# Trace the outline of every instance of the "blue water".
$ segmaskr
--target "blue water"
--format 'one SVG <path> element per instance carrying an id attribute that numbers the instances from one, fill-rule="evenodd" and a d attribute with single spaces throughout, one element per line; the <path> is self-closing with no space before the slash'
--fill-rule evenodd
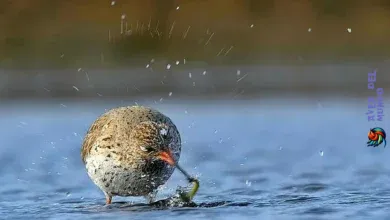
<path id="1" fill-rule="evenodd" d="M 202 186 L 194 200 L 198 207 L 153 207 L 146 205 L 142 198 L 132 198 L 114 197 L 114 204 L 107 207 L 102 193 L 92 182 L 87 175 L 80 158 L 80 149 L 83 137 L 90 125 L 105 109 L 126 105 L 134 105 L 134 100 L 70 100 L 34 101 L 30 100 L 1 103 L 0 125 L 0 219 L 203 219 L 390 219 L 390 152 L 388 148 L 369 148 L 365 146 L 368 130 L 376 123 L 368 123 L 365 113 L 367 109 L 366 99 L 336 99 L 332 98 L 310 99 L 302 98 L 276 99 L 275 98 L 243 101 L 185 101 L 169 99 L 157 103 L 149 99 L 137 100 L 138 104 L 151 106 L 171 117 L 181 132 L 183 147 L 180 163 L 190 173 L 199 177 Z M 161 200 L 174 194 L 176 188 L 187 184 L 182 175 L 176 171 L 159 195 Z M 386 110 L 385 119 L 388 125 L 390 114 Z M 386 129 L 385 122 L 376 124 Z"/>

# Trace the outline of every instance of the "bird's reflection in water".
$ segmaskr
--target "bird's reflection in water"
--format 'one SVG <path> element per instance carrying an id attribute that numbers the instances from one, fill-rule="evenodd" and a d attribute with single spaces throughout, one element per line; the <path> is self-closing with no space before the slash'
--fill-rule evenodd
<path id="1" fill-rule="evenodd" d="M 206 202 L 200 203 L 196 203 L 192 201 L 186 202 L 183 201 L 178 194 L 174 195 L 174 196 L 154 202 L 149 204 L 143 203 L 116 202 L 115 202 L 110 205 L 105 207 L 112 209 L 118 209 L 122 211 L 126 210 L 129 211 L 149 211 L 166 209 L 175 208 L 212 208 L 226 206 L 233 206 L 237 207 L 241 206 L 249 206 L 254 205 L 250 202 L 245 202 L 223 201 Z"/>
<path id="2" fill-rule="evenodd" d="M 106 207 L 112 209 L 118 209 L 122 211 L 149 211 L 165 209 L 176 208 L 212 208 L 226 206 L 242 207 L 253 205 L 249 202 L 243 202 L 223 201 L 219 201 L 204 203 L 186 202 L 178 201 L 172 202 L 169 198 L 167 199 L 160 200 L 150 204 L 142 203 L 137 203 L 137 204 L 125 202 L 116 202 Z"/>
<path id="3" fill-rule="evenodd" d="M 242 201 L 243 202 L 233 201 L 213 201 L 198 203 L 191 201 L 184 201 L 180 194 L 184 191 L 177 190 L 173 196 L 163 199 L 157 201 L 149 204 L 147 203 L 121 202 L 114 202 L 109 205 L 102 205 L 101 203 L 97 204 L 96 201 L 91 204 L 87 206 L 83 205 L 78 207 L 83 209 L 87 208 L 89 211 L 96 212 L 96 211 L 101 212 L 131 211 L 132 212 L 147 212 L 151 211 L 171 209 L 173 211 L 180 211 L 191 210 L 199 208 L 205 208 L 228 207 L 241 207 L 252 206 L 257 207 L 256 202 Z"/>
<path id="4" fill-rule="evenodd" d="M 168 198 L 159 200 L 149 204 L 143 203 L 139 203 L 133 204 L 135 203 L 121 202 L 115 202 L 108 206 L 107 207 L 111 209 L 117 209 L 133 211 L 144 211 L 156 209 L 164 209 L 178 207 L 199 207 L 199 205 L 192 201 L 184 201 L 180 195 L 183 193 L 178 190 L 175 195 L 172 196 Z"/>

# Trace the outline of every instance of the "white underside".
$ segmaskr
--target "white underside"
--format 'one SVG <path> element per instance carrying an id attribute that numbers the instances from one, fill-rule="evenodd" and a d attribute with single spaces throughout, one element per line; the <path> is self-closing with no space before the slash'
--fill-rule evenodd
<path id="1" fill-rule="evenodd" d="M 93 181 L 102 191 L 111 196 L 115 195 L 122 196 L 148 196 L 149 193 L 153 193 L 153 191 L 157 189 L 159 183 L 153 183 L 148 176 L 140 174 L 139 172 L 135 172 L 131 168 L 127 167 L 128 170 L 126 171 L 122 168 L 113 167 L 120 165 L 112 163 L 115 160 L 107 160 L 107 157 L 100 155 L 91 155 L 86 158 L 86 166 L 88 174 Z"/>

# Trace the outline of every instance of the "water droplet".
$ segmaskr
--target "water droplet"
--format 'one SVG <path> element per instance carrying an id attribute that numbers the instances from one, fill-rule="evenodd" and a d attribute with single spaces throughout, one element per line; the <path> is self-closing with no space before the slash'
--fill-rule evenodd
<path id="1" fill-rule="evenodd" d="M 160 134 L 162 135 L 166 135 L 167 134 L 167 130 L 164 128 L 160 130 Z"/>
<path id="2" fill-rule="evenodd" d="M 253 28 L 254 26 L 254 24 L 252 24 L 251 23 L 250 28 Z"/>
<path id="3" fill-rule="evenodd" d="M 312 29 L 310 28 L 308 28 L 308 32 L 311 32 Z"/>
<path id="4" fill-rule="evenodd" d="M 215 130 L 214 133 L 216 134 L 218 131 L 219 130 Z"/>
<path id="5" fill-rule="evenodd" d="M 325 152 L 321 151 L 319 153 L 321 157 L 325 154 L 323 153 Z"/>
<path id="6" fill-rule="evenodd" d="M 171 67 L 171 65 L 169 64 L 167 64 L 166 68 L 169 70 Z"/>
<path id="7" fill-rule="evenodd" d="M 241 73 L 241 71 L 239 70 L 237 70 L 237 75 L 238 77 Z"/>
<path id="8" fill-rule="evenodd" d="M 192 78 L 192 75 L 190 71 L 189 76 L 189 78 Z"/>
<path id="9" fill-rule="evenodd" d="M 121 19 L 125 19 L 126 17 L 126 15 L 124 14 L 122 14 Z"/>
<path id="10" fill-rule="evenodd" d="M 203 71 L 203 75 L 206 75 L 207 72 L 205 71 Z"/>
<path id="11" fill-rule="evenodd" d="M 347 30 L 350 34 L 352 31 L 352 29 L 351 28 L 347 28 Z"/>
<path id="12" fill-rule="evenodd" d="M 146 68 L 149 68 L 151 66 L 148 64 L 147 63 Z"/>
<path id="13" fill-rule="evenodd" d="M 177 5 L 176 10 L 179 10 L 180 8 L 180 6 L 178 6 Z"/>
<path id="14" fill-rule="evenodd" d="M 176 61 L 176 65 L 179 65 L 180 61 Z"/>
<path id="15" fill-rule="evenodd" d="M 246 180 L 245 184 L 249 187 L 251 186 L 251 181 L 247 180 Z"/>
<path id="16" fill-rule="evenodd" d="M 115 1 L 111 1 L 111 6 L 114 6 L 116 2 Z"/>
<path id="17" fill-rule="evenodd" d="M 172 92 L 171 93 L 170 91 L 169 96 L 172 96 Z"/>

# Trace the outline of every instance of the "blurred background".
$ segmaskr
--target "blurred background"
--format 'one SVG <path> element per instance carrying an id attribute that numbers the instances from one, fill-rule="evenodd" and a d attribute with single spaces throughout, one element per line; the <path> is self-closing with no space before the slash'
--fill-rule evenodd
<path id="1" fill-rule="evenodd" d="M 63 96 L 96 96 L 97 90 L 103 95 L 110 96 L 162 92 L 162 80 L 166 89 L 196 94 L 226 93 L 238 85 L 236 75 L 239 68 L 243 77 L 238 89 L 245 89 L 247 94 L 254 90 L 275 88 L 278 92 L 282 89 L 321 89 L 325 92 L 339 90 L 364 87 L 367 71 L 383 71 L 389 66 L 390 5 L 387 1 L 377 0 L 370 1 L 304 0 L 291 1 L 273 0 L 163 0 L 138 0 L 127 1 L 93 0 L 79 1 L 37 0 L 33 1 L 13 0 L 1 0 L 0 5 L 0 45 L 1 97 L 40 96 L 44 97 Z M 198 84 L 189 91 L 188 86 L 192 86 L 194 80 L 188 80 L 188 72 L 193 71 L 194 76 L 212 68 L 213 74 L 197 80 Z M 389 82 L 390 75 L 381 72 L 381 82 Z M 136 85 L 143 88 L 136 89 L 128 90 Z M 74 84 L 79 90 L 71 89 Z M 168 71 L 167 64 L 173 65 Z M 91 82 L 86 81 L 87 73 Z"/>

